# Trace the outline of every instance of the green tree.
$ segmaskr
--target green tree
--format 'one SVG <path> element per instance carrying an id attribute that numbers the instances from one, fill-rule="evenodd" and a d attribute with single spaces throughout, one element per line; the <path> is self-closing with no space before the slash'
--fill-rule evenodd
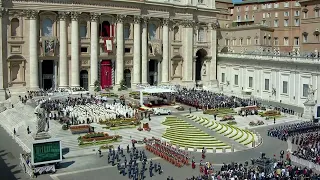
<path id="1" fill-rule="evenodd" d="M 101 91 L 101 88 L 100 83 L 97 79 L 94 83 L 94 91 L 97 92 Z"/>

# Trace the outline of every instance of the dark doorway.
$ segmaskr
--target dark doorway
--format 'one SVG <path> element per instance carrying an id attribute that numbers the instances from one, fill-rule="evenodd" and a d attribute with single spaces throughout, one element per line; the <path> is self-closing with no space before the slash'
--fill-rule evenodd
<path id="1" fill-rule="evenodd" d="M 195 80 L 197 81 L 201 81 L 202 79 L 202 70 L 204 62 L 205 57 L 207 54 L 207 52 L 203 49 L 201 49 L 197 51 L 196 56 L 197 56 L 196 60 L 195 75 Z"/>
<path id="2" fill-rule="evenodd" d="M 149 68 L 149 72 L 148 70 L 149 76 L 149 84 L 152 85 L 156 85 L 158 84 L 157 80 L 158 72 L 158 61 L 154 59 L 151 59 L 149 62 L 148 66 Z"/>
<path id="3" fill-rule="evenodd" d="M 99 25 L 100 27 L 99 26 L 100 32 L 100 36 L 103 37 L 111 37 L 112 29 L 109 27 L 111 27 L 109 22 L 108 21 L 104 21 Z"/>
<path id="4" fill-rule="evenodd" d="M 128 69 L 126 69 L 124 70 L 125 84 L 127 88 L 131 88 L 131 71 Z"/>
<path id="5" fill-rule="evenodd" d="M 53 75 L 54 77 L 54 61 L 52 60 L 43 60 L 42 64 L 41 62 L 42 74 L 42 80 L 41 78 L 42 83 L 42 87 L 44 90 L 48 90 L 52 88 L 53 88 L 54 82 Z"/>
<path id="6" fill-rule="evenodd" d="M 80 86 L 84 88 L 86 90 L 88 90 L 88 71 L 86 70 L 82 70 L 80 73 Z"/>

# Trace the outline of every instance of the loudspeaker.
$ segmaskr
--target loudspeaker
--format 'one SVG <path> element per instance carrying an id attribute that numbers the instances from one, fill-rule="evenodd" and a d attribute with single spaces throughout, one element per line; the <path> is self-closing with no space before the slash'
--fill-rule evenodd
<path id="1" fill-rule="evenodd" d="M 319 121 L 319 119 L 315 118 L 313 120 L 314 123 L 318 123 Z"/>

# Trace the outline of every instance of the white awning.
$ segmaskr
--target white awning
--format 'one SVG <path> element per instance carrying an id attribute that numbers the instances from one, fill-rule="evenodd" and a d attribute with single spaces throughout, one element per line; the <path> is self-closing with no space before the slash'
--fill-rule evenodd
<path id="1" fill-rule="evenodd" d="M 174 90 L 170 89 L 156 88 L 146 88 L 144 89 L 138 90 L 146 93 L 164 93 L 177 92 Z"/>

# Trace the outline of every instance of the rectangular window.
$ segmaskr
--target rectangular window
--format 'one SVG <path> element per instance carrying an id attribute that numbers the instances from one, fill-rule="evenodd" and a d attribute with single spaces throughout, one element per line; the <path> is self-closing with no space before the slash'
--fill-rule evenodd
<path id="1" fill-rule="evenodd" d="M 274 37 L 274 45 L 277 46 L 279 45 L 279 41 L 278 37 Z"/>
<path id="2" fill-rule="evenodd" d="M 299 37 L 294 37 L 294 44 L 295 46 L 299 46 Z"/>
<path id="3" fill-rule="evenodd" d="M 228 46 L 230 45 L 230 40 L 228 39 L 225 40 L 225 45 Z"/>
<path id="4" fill-rule="evenodd" d="M 238 85 L 238 75 L 235 75 L 234 78 L 234 85 Z"/>
<path id="5" fill-rule="evenodd" d="M 285 8 L 289 7 L 289 2 L 284 2 L 284 6 Z"/>
<path id="6" fill-rule="evenodd" d="M 284 45 L 287 46 L 289 45 L 289 38 L 288 37 L 284 37 Z"/>
<path id="7" fill-rule="evenodd" d="M 221 82 L 223 82 L 224 84 L 225 80 L 225 73 L 222 73 L 221 76 Z"/>
<path id="8" fill-rule="evenodd" d="M 309 85 L 307 84 L 303 84 L 303 97 L 307 97 L 308 95 Z"/>
<path id="9" fill-rule="evenodd" d="M 254 5 L 253 10 L 257 10 L 257 5 Z"/>
<path id="10" fill-rule="evenodd" d="M 251 38 L 247 38 L 247 45 L 251 45 Z"/>
<path id="11" fill-rule="evenodd" d="M 286 28 L 289 24 L 289 20 L 288 19 L 284 19 L 284 25 Z"/>
<path id="12" fill-rule="evenodd" d="M 278 16 L 278 12 L 275 12 L 275 18 L 279 17 Z"/>
<path id="13" fill-rule="evenodd" d="M 271 16 L 271 14 L 269 13 L 267 13 L 267 18 L 270 18 Z"/>
<path id="14" fill-rule="evenodd" d="M 289 12 L 287 10 L 285 13 L 284 11 L 284 16 L 287 17 L 289 17 Z"/>
<path id="15" fill-rule="evenodd" d="M 295 1 L 295 6 L 298 6 L 296 7 L 300 6 L 300 5 L 299 1 Z"/>
<path id="16" fill-rule="evenodd" d="M 272 8 L 272 4 L 270 2 L 267 6 L 268 9 L 271 9 Z"/>
<path id="17" fill-rule="evenodd" d="M 320 10 L 316 9 L 313 11 L 315 12 L 315 16 L 316 18 L 319 17 L 319 11 Z"/>
<path id="18" fill-rule="evenodd" d="M 263 4 L 261 5 L 262 9 L 266 9 L 266 4 Z"/>
<path id="19" fill-rule="evenodd" d="M 308 16 L 307 12 L 303 12 L 303 18 L 306 19 L 308 18 Z"/>
<path id="20" fill-rule="evenodd" d="M 81 47 L 81 50 L 80 48 L 81 53 L 88 53 L 88 47 Z"/>
<path id="21" fill-rule="evenodd" d="M 266 16 L 266 13 L 263 13 L 263 18 L 267 17 Z"/>
<path id="22" fill-rule="evenodd" d="M 265 79 L 265 90 L 268 91 L 269 91 L 270 88 L 269 83 L 269 79 Z"/>
<path id="23" fill-rule="evenodd" d="M 249 6 L 246 6 L 245 9 L 245 11 L 249 11 Z"/>
<path id="24" fill-rule="evenodd" d="M 300 26 L 300 19 L 295 19 L 295 26 Z"/>
<path id="25" fill-rule="evenodd" d="M 274 27 L 279 27 L 279 24 L 277 19 L 275 20 L 274 21 Z"/>
<path id="26" fill-rule="evenodd" d="M 248 21 L 249 17 L 246 13 L 245 18 L 246 21 L 247 19 Z"/>
<path id="27" fill-rule="evenodd" d="M 308 41 L 308 37 L 305 33 L 303 36 L 303 43 L 307 43 Z"/>
<path id="28" fill-rule="evenodd" d="M 279 8 L 279 4 L 278 3 L 274 3 L 274 8 Z"/>
<path id="29" fill-rule="evenodd" d="M 249 88 L 252 88 L 253 86 L 253 77 L 249 77 Z"/>
<path id="30" fill-rule="evenodd" d="M 240 12 L 240 7 L 237 7 L 237 12 Z"/>
<path id="31" fill-rule="evenodd" d="M 233 39 L 232 41 L 232 45 L 235 46 L 236 46 L 236 39 Z"/>
<path id="32" fill-rule="evenodd" d="M 239 45 L 243 45 L 243 39 L 241 37 L 239 40 Z"/>
<path id="33" fill-rule="evenodd" d="M 300 11 L 296 10 L 298 11 L 295 11 L 295 16 L 299 16 L 300 15 Z"/>
<path id="34" fill-rule="evenodd" d="M 125 48 L 124 52 L 125 50 L 125 53 L 130 53 L 131 52 L 131 48 Z"/>
<path id="35" fill-rule="evenodd" d="M 287 81 L 283 81 L 283 82 L 282 86 L 283 85 L 282 89 L 282 93 L 285 94 L 289 93 L 288 92 L 288 82 Z"/>
<path id="36" fill-rule="evenodd" d="M 239 16 L 237 16 L 237 21 L 240 21 L 241 19 L 241 17 Z"/>

